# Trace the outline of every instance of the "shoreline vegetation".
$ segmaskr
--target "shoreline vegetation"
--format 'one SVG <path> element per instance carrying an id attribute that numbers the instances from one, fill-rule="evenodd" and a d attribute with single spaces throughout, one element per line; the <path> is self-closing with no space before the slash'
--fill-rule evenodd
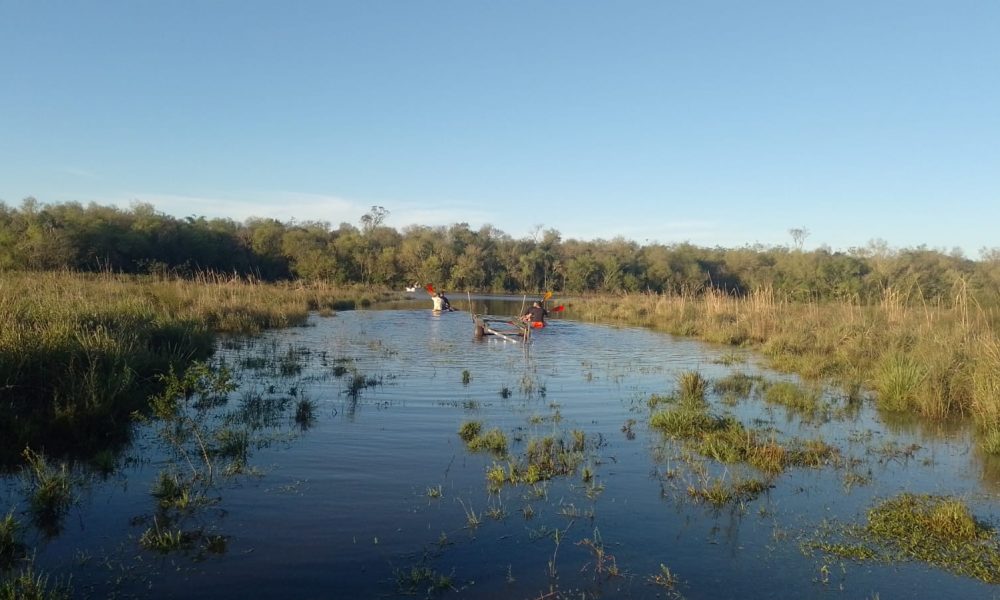
<path id="1" fill-rule="evenodd" d="M 334 286 L 316 283 L 265 283 L 247 277 L 208 275 L 185 279 L 59 271 L 55 272 L 8 272 L 0 275 L 0 383 L 0 438 L 6 440 L 0 449 L 0 466 L 9 467 L 18 462 L 25 447 L 51 455 L 85 458 L 128 442 L 133 412 L 148 410 L 148 398 L 157 391 L 157 378 L 173 370 L 183 371 L 189 364 L 212 354 L 218 334 L 252 335 L 269 328 L 296 326 L 304 323 L 310 311 L 332 312 L 366 305 L 393 295 L 360 286 Z"/>
<path id="2" fill-rule="evenodd" d="M 876 407 L 886 412 L 917 415 L 927 419 L 973 418 L 980 448 L 988 454 L 1000 455 L 1000 315 L 996 308 L 984 308 L 968 295 L 966 287 L 959 286 L 951 302 L 930 304 L 890 289 L 885 291 L 880 302 L 868 304 L 847 301 L 799 302 L 781 298 L 771 289 L 761 289 L 741 297 L 714 290 L 700 295 L 633 294 L 579 298 L 566 303 L 576 319 L 633 325 L 759 352 L 771 367 L 817 381 L 829 381 L 842 387 L 847 398 L 856 400 L 869 393 Z"/>
<path id="3" fill-rule="evenodd" d="M 303 324 L 311 310 L 330 313 L 397 297 L 398 293 L 360 285 L 334 285 L 304 281 L 269 283 L 246 277 L 203 274 L 191 279 L 135 275 L 51 271 L 47 272 L 7 272 L 0 275 L 0 318 L 6 325 L 0 332 L 0 435 L 15 442 L 0 449 L 0 465 L 17 462 L 25 446 L 57 455 L 70 451 L 83 457 L 127 441 L 131 412 L 144 410 L 160 375 L 211 355 L 218 334 L 252 335 L 266 329 Z M 850 399 L 869 392 L 881 410 L 933 419 L 973 418 L 982 451 L 1000 455 L 1000 310 L 980 305 L 961 284 L 948 302 L 930 302 L 887 288 L 879 302 L 841 301 L 797 301 L 766 287 L 741 296 L 713 290 L 697 294 L 629 294 L 584 296 L 568 299 L 573 318 L 587 321 L 629 324 L 760 352 L 773 368 L 841 385 Z"/>

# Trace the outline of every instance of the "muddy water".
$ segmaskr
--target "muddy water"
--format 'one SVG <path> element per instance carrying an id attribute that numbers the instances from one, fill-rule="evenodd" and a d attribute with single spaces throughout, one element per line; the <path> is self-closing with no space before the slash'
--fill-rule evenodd
<path id="1" fill-rule="evenodd" d="M 186 516 L 186 526 L 227 540 L 223 552 L 179 551 L 163 554 L 141 549 L 138 540 L 156 512 L 149 489 L 169 460 L 153 428 L 140 430 L 134 447 L 109 477 L 87 476 L 59 532 L 48 537 L 29 527 L 28 541 L 37 548 L 36 565 L 54 575 L 71 576 L 78 596 L 221 598 L 364 598 L 408 595 L 481 598 L 598 597 L 773 598 L 832 597 L 857 598 L 994 598 L 996 587 L 919 564 L 887 565 L 840 560 L 802 550 L 821 527 L 858 521 L 875 502 L 904 491 L 961 496 L 980 519 L 998 521 L 996 467 L 978 457 L 966 428 L 886 421 L 865 405 L 850 410 L 834 390 L 826 392 L 829 409 L 824 417 L 806 419 L 753 398 L 729 403 L 710 393 L 715 412 L 732 414 L 748 425 L 771 428 L 778 440 L 824 438 L 854 463 L 791 469 L 773 480 L 766 494 L 718 508 L 691 500 L 686 490 L 704 477 L 736 478 L 752 471 L 712 463 L 687 452 L 648 427 L 650 395 L 672 392 L 679 373 L 694 370 L 713 381 L 737 371 L 792 381 L 792 377 L 763 370 L 748 354 L 732 365 L 732 350 L 644 331 L 555 319 L 526 347 L 499 339 L 473 340 L 469 313 L 430 314 L 423 303 L 313 317 L 307 327 L 271 332 L 253 340 L 227 340 L 216 357 L 236 370 L 240 387 L 218 414 L 237 411 L 252 397 L 288 400 L 252 430 L 251 472 L 222 479 L 212 492 L 217 501 Z M 531 439 L 585 432 L 587 457 L 575 472 L 535 486 L 505 486 L 498 495 L 487 490 L 486 469 L 508 461 L 468 450 L 456 432 L 464 422 L 476 420 L 506 432 L 512 456 L 521 455 Z M 0 500 L 22 512 L 27 508 L 19 480 L 9 478 L 0 483 Z M 314 419 L 304 428 L 290 417 L 301 397 L 314 402 Z M 673 591 L 651 582 L 662 564 L 678 577 Z M 420 574 L 449 577 L 450 589 L 432 593 Z M 491 301 L 488 311 L 513 315 L 521 304 Z M 356 374 L 366 385 L 349 391 Z M 479 526 L 469 525 L 469 513 L 479 516 Z"/>

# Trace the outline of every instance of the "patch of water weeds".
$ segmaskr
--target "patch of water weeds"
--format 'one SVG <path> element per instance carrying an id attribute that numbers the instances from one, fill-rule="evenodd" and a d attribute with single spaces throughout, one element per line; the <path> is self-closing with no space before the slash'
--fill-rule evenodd
<path id="1" fill-rule="evenodd" d="M 71 585 L 60 578 L 53 580 L 45 573 L 36 571 L 32 563 L 17 573 L 3 579 L 0 583 L 0 600 L 68 600 L 74 595 Z"/>
<path id="2" fill-rule="evenodd" d="M 756 386 L 758 386 L 764 381 L 762 376 L 758 375 L 749 375 L 742 372 L 738 371 L 716 381 L 712 385 L 712 391 L 721 396 L 723 402 L 727 404 L 735 404 L 741 400 L 749 399 L 754 391 Z"/>
<path id="3" fill-rule="evenodd" d="M 492 491 L 497 491 L 505 485 L 513 485 L 524 484 L 531 485 L 557 477 L 574 474 L 585 459 L 586 435 L 581 431 L 576 430 L 567 438 L 550 435 L 529 439 L 522 455 L 508 458 L 506 464 L 495 463 L 486 469 L 487 487 Z M 588 479 L 593 479 L 592 469 Z"/>
<path id="4" fill-rule="evenodd" d="M 64 462 L 55 467 L 44 455 L 27 448 L 23 452 L 25 466 L 21 469 L 29 502 L 30 512 L 34 525 L 48 537 L 54 537 L 62 530 L 62 522 L 74 500 L 73 495 L 74 480 L 68 465 Z"/>
<path id="5" fill-rule="evenodd" d="M 721 416 L 711 413 L 705 405 L 683 403 L 678 406 L 655 412 L 650 416 L 650 425 L 675 439 L 681 440 L 691 449 L 720 463 L 746 463 L 766 473 L 775 475 L 792 466 L 819 467 L 836 458 L 839 454 L 838 450 L 820 439 L 806 440 L 795 439 L 781 444 L 765 431 L 747 427 L 731 416 Z"/>
<path id="6" fill-rule="evenodd" d="M 397 590 L 402 594 L 411 596 L 421 594 L 427 598 L 444 592 L 458 590 L 454 585 L 454 574 L 444 575 L 434 570 L 425 564 L 419 564 L 406 569 L 395 569 L 393 574 Z"/>
<path id="7" fill-rule="evenodd" d="M 12 566 L 15 561 L 25 557 L 27 552 L 27 548 L 22 537 L 23 527 L 19 521 L 15 518 L 13 510 L 0 520 L 0 571 L 6 570 Z"/>
<path id="8" fill-rule="evenodd" d="M 918 561 L 964 576 L 971 577 L 993 584 L 1000 583 L 1000 537 L 995 528 L 975 517 L 969 507 L 961 500 L 950 496 L 922 495 L 905 493 L 883 501 L 867 512 L 867 523 L 818 533 L 817 539 L 804 543 L 804 549 L 861 561 L 901 562 Z"/>
<path id="9" fill-rule="evenodd" d="M 696 484 L 689 484 L 687 490 L 689 497 L 717 508 L 732 504 L 751 502 L 773 486 L 757 478 L 731 478 L 727 481 L 725 477 L 712 478 L 704 477 Z"/>
<path id="10" fill-rule="evenodd" d="M 249 389 L 243 390 L 239 407 L 223 411 L 226 402 L 213 401 L 217 398 L 227 399 L 237 389 L 233 375 L 226 369 L 204 363 L 196 363 L 180 374 L 171 371 L 163 377 L 164 391 L 151 399 L 159 439 L 171 458 L 149 491 L 156 502 L 155 515 L 133 519 L 133 524 L 148 524 L 138 539 L 139 547 L 159 553 L 194 553 L 195 558 L 226 552 L 227 536 L 208 533 L 198 513 L 203 509 L 221 502 L 218 483 L 222 478 L 258 473 L 249 463 L 254 450 L 267 446 L 280 435 L 277 428 L 298 423 L 300 427 L 311 418 L 312 407 L 303 409 L 302 401 L 307 402 L 297 386 L 287 395 L 272 395 L 274 391 L 260 392 L 252 382 Z M 298 397 L 301 401 L 296 406 L 293 397 Z M 293 405 L 296 416 L 291 415 Z"/>
<path id="11" fill-rule="evenodd" d="M 498 457 L 506 456 L 508 449 L 507 436 L 497 427 L 483 432 L 483 424 L 479 421 L 466 421 L 460 428 L 458 433 L 460 438 L 464 441 L 468 449 L 474 452 L 487 451 Z"/>

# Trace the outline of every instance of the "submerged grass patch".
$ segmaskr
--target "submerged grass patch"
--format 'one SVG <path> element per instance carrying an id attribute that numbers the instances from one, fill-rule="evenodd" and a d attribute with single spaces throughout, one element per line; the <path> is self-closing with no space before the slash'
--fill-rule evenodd
<path id="1" fill-rule="evenodd" d="M 763 398 L 767 403 L 781 405 L 798 414 L 808 417 L 817 414 L 821 409 L 820 394 L 815 390 L 810 390 L 791 382 L 782 381 L 763 383 Z"/>
<path id="2" fill-rule="evenodd" d="M 22 527 L 15 517 L 13 511 L 0 520 L 0 570 L 6 570 L 18 559 L 24 556 L 26 547 L 21 536 Z"/>
<path id="3" fill-rule="evenodd" d="M 688 495 L 696 500 L 710 504 L 717 508 L 731 504 L 753 500 L 770 487 L 766 482 L 753 478 L 741 480 L 732 480 L 727 482 L 720 478 L 710 481 L 703 481 L 698 485 L 688 485 Z"/>
<path id="4" fill-rule="evenodd" d="M 506 455 L 508 447 L 507 436 L 498 428 L 493 428 L 484 432 L 482 423 L 478 421 L 471 421 L 463 423 L 458 432 L 460 437 L 471 451 L 488 451 L 497 456 L 502 456 Z"/>
<path id="5" fill-rule="evenodd" d="M 714 382 L 712 386 L 713 392 L 725 396 L 729 395 L 741 399 L 750 397 L 756 386 L 763 382 L 763 378 L 759 375 L 751 375 L 741 372 L 735 372 L 728 376 Z"/>
<path id="6" fill-rule="evenodd" d="M 72 503 L 72 480 L 67 464 L 61 463 L 58 467 L 51 465 L 45 456 L 26 448 L 23 453 L 26 465 L 23 471 L 28 490 L 30 510 L 36 522 L 48 530 L 57 525 Z"/>
<path id="7" fill-rule="evenodd" d="M 405 595 L 412 595 L 423 594 L 428 596 L 455 589 L 452 575 L 443 575 L 425 565 L 419 565 L 406 569 L 394 569 L 394 575 L 397 591 Z"/>
<path id="8" fill-rule="evenodd" d="M 866 525 L 846 528 L 842 533 L 846 541 L 819 541 L 812 546 L 825 552 L 858 560 L 905 561 L 920 561 L 963 576 L 973 577 L 991 584 L 1000 583 L 1000 538 L 994 528 L 976 519 L 967 505 L 959 499 L 947 496 L 919 495 L 906 493 L 882 502 L 868 511 Z"/>
<path id="9" fill-rule="evenodd" d="M 30 565 L 24 569 L 0 582 L 0 600 L 69 600 L 72 596 L 72 588 L 58 579 L 52 582 L 46 574 L 34 571 L 34 566 Z"/>
<path id="10" fill-rule="evenodd" d="M 492 491 L 498 491 L 505 485 L 532 485 L 560 476 L 574 474 L 585 459 L 586 436 L 582 431 L 574 430 L 567 439 L 551 435 L 528 440 L 524 454 L 507 458 L 506 464 L 494 463 L 486 471 L 487 488 Z M 585 482 L 590 486 L 594 477 L 593 469 L 587 467 L 584 474 Z"/>
<path id="11" fill-rule="evenodd" d="M 819 467 L 838 455 L 838 450 L 820 440 L 793 440 L 785 444 L 780 444 L 760 431 L 748 428 L 734 418 L 711 414 L 705 406 L 680 405 L 672 408 L 655 412 L 650 419 L 651 426 L 674 438 L 682 440 L 692 449 L 702 455 L 721 463 L 746 463 L 766 473 L 776 474 L 791 466 Z"/>

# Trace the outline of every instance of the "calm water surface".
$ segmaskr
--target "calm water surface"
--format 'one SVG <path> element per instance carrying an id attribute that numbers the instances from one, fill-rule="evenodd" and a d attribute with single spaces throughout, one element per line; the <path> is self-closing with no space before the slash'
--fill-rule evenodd
<path id="1" fill-rule="evenodd" d="M 961 496 L 981 519 L 997 523 L 997 467 L 981 460 L 965 428 L 886 422 L 868 408 L 844 411 L 844 401 L 829 393 L 834 418 L 805 421 L 753 398 L 730 405 L 709 394 L 715 411 L 733 414 L 746 424 L 772 427 L 780 440 L 821 437 L 858 462 L 849 470 L 870 477 L 868 483 L 845 485 L 846 466 L 789 470 L 774 480 L 772 489 L 755 499 L 717 509 L 690 500 L 686 488 L 700 480 L 686 466 L 683 449 L 648 428 L 650 394 L 672 392 L 679 373 L 694 370 L 715 381 L 736 371 L 792 379 L 756 366 L 753 357 L 727 367 L 718 360 L 733 351 L 643 330 L 555 320 L 535 337 L 530 348 L 496 339 L 474 342 L 468 312 L 432 315 L 422 304 L 313 317 L 307 327 L 272 332 L 249 341 L 228 340 L 216 357 L 237 369 L 240 387 L 221 411 L 238 410 L 248 397 L 310 399 L 317 405 L 312 427 L 298 428 L 287 411 L 257 432 L 249 463 L 257 472 L 225 479 L 214 491 L 220 501 L 192 515 L 193 526 L 228 540 L 223 554 L 176 553 L 164 555 L 139 549 L 138 539 L 156 511 L 150 485 L 168 460 L 152 429 L 139 431 L 135 447 L 108 479 L 89 478 L 57 536 L 29 533 L 38 550 L 36 564 L 55 575 L 70 575 L 80 597 L 233 598 L 378 598 L 404 595 L 397 576 L 419 568 L 450 577 L 455 589 L 441 593 L 442 598 L 677 597 L 648 580 L 665 565 L 680 579 L 674 593 L 687 598 L 997 598 L 997 588 L 918 564 L 886 565 L 846 561 L 804 553 L 801 546 L 823 525 L 858 522 L 875 502 L 905 491 Z M 498 495 L 487 492 L 485 472 L 496 460 L 487 453 L 470 453 L 456 432 L 471 419 L 504 430 L 516 457 L 531 438 L 583 430 L 589 443 L 585 465 L 595 476 L 588 484 L 579 472 L 536 486 L 506 486 Z M 14 477 L 0 482 L 0 501 L 24 511 L 22 484 Z M 711 477 L 736 477 L 749 471 L 704 462 Z M 271 361 L 292 349 L 298 366 L 282 375 Z M 352 396 L 347 388 L 354 372 L 374 383 Z M 491 313 L 514 314 L 521 304 L 492 304 Z M 599 566 L 589 543 L 603 543 L 606 562 Z M 469 511 L 482 517 L 479 527 L 468 526 Z M 611 555 L 620 575 L 607 576 Z M 908 453 L 887 451 L 917 444 Z"/>

